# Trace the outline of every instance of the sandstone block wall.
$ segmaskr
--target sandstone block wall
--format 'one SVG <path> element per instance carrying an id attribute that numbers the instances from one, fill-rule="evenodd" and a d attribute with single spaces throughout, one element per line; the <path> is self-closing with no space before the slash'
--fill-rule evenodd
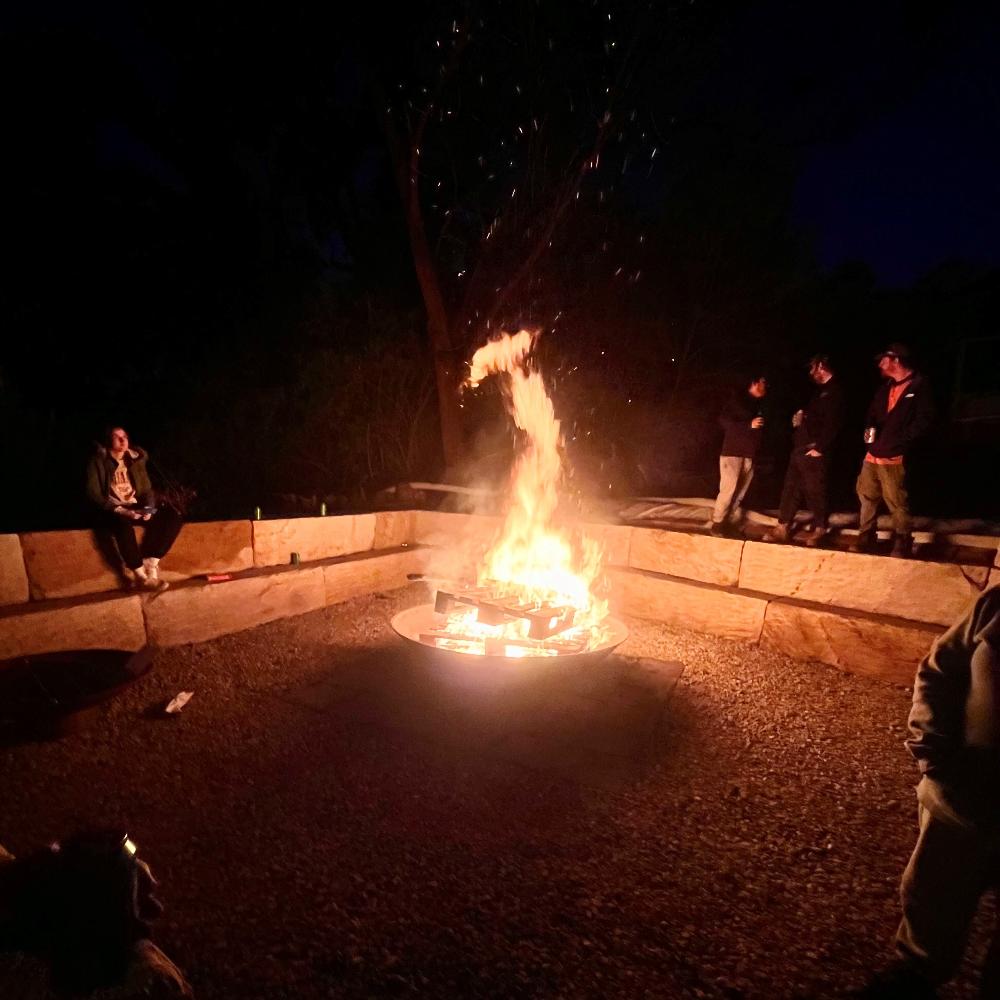
<path id="1" fill-rule="evenodd" d="M 368 550 L 373 547 L 376 527 L 376 514 L 367 514 L 304 518 L 252 521 L 254 565 L 258 567 L 288 565 L 292 554 L 297 552 L 304 563 Z"/>
<path id="2" fill-rule="evenodd" d="M 0 535 L 0 605 L 15 604 L 25 602 L 29 599 L 29 589 L 20 542 L 18 535 Z"/>
<path id="3" fill-rule="evenodd" d="M 0 618 L 0 660 L 38 653 L 70 649 L 98 649 L 105 648 L 137 650 L 147 644 L 141 597 L 137 595 L 114 596 L 37 608 L 9 609 Z"/>
<path id="4" fill-rule="evenodd" d="M 0 536 L 0 659 L 50 649 L 114 645 L 138 648 L 147 639 L 165 644 L 197 641 L 380 590 L 405 585 L 407 573 L 423 572 L 455 579 L 474 574 L 475 558 L 495 537 L 500 518 L 427 511 L 393 511 L 370 514 L 278 520 L 186 524 L 162 571 L 176 585 L 164 594 L 121 594 L 119 579 L 104 561 L 89 530 Z M 931 642 L 986 586 L 1000 584 L 1000 551 L 990 566 L 961 566 L 749 542 L 622 525 L 584 525 L 584 530 L 604 544 L 615 611 L 748 642 L 759 642 L 792 655 L 906 683 Z M 218 585 L 183 580 L 209 573 L 234 573 L 238 578 Z M 284 571 L 294 551 L 305 565 Z"/>
<path id="5" fill-rule="evenodd" d="M 985 586 L 989 575 L 989 568 L 888 558 L 847 552 L 806 549 L 802 547 L 746 542 L 743 547 L 739 576 L 739 588 L 923 622 L 947 625 L 959 617 Z"/>

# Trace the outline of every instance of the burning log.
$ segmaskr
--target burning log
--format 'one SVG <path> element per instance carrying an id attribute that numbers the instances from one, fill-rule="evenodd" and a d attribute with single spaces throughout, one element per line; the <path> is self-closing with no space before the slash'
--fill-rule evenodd
<path id="1" fill-rule="evenodd" d="M 571 627 L 574 623 L 575 611 L 572 607 L 502 599 L 485 587 L 476 591 L 457 593 L 438 590 L 435 597 L 435 611 L 446 615 L 451 613 L 457 605 L 466 605 L 477 609 L 476 621 L 488 625 L 502 625 L 514 619 L 523 619 L 529 623 L 528 636 L 534 640 L 546 639 Z"/>

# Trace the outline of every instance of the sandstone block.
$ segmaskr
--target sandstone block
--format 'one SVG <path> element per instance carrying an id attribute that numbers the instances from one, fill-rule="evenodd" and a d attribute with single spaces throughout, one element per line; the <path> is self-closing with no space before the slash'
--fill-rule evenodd
<path id="1" fill-rule="evenodd" d="M 380 511 L 375 513 L 376 518 L 373 549 L 395 548 L 414 541 L 414 528 L 415 510 L 403 510 L 401 511 Z"/>
<path id="2" fill-rule="evenodd" d="M 29 599 L 28 581 L 19 537 L 15 535 L 0 535 L 0 606 L 25 602 Z"/>
<path id="3" fill-rule="evenodd" d="M 856 612 L 837 611 L 777 598 L 768 604 L 760 643 L 797 659 L 817 660 L 849 671 L 900 684 L 912 684 L 917 665 L 943 629 L 932 625 Z"/>
<path id="4" fill-rule="evenodd" d="M 146 636 L 140 595 L 132 594 L 37 609 L 27 606 L 7 610 L 0 618 L 0 659 L 60 650 L 110 648 L 115 649 L 138 650 L 146 644 Z"/>
<path id="5" fill-rule="evenodd" d="M 710 633 L 729 638 L 756 642 L 761 634 L 767 603 L 766 598 L 699 583 L 665 578 L 628 570 L 612 570 L 612 609 L 618 612 L 664 623 L 675 627 Z"/>
<path id="6" fill-rule="evenodd" d="M 20 536 L 23 555 L 32 599 L 37 600 L 77 596 L 121 588 L 120 576 L 105 559 L 98 547 L 94 533 L 89 530 L 62 531 L 25 533 Z"/>
<path id="7" fill-rule="evenodd" d="M 379 556 L 375 555 L 359 559 L 330 564 L 322 567 L 324 575 L 326 604 L 336 604 L 354 597 L 397 588 L 408 585 L 407 574 L 422 571 L 420 553 L 416 550 Z"/>
<path id="8" fill-rule="evenodd" d="M 325 606 L 323 566 L 261 574 L 216 584 L 194 584 L 169 590 L 146 599 L 145 612 L 149 639 L 160 645 L 169 646 L 203 641 L 278 619 L 314 611 Z"/>
<path id="9" fill-rule="evenodd" d="M 170 551 L 163 559 L 161 565 L 161 575 L 166 579 L 172 581 L 210 573 L 239 572 L 251 568 L 253 564 L 251 521 L 186 522 Z"/>
<path id="10" fill-rule="evenodd" d="M 609 525 L 593 523 L 588 523 L 583 526 L 583 531 L 586 536 L 596 539 L 602 546 L 604 550 L 605 565 L 625 567 L 629 565 L 629 553 L 633 528 L 626 525 Z"/>
<path id="11" fill-rule="evenodd" d="M 254 565 L 258 567 L 288 565 L 292 552 L 298 552 L 303 563 L 370 550 L 375 538 L 376 514 L 369 514 L 252 521 L 253 533 Z"/>
<path id="12" fill-rule="evenodd" d="M 646 528 L 633 528 L 629 564 L 634 568 L 721 586 L 736 586 L 739 580 L 741 555 L 744 543 L 739 540 Z"/>
<path id="13" fill-rule="evenodd" d="M 443 546 L 486 548 L 493 540 L 503 521 L 498 517 L 450 512 L 418 510 L 415 514 L 414 530 L 416 543 Z"/>
<path id="14" fill-rule="evenodd" d="M 814 550 L 793 546 L 746 542 L 739 577 L 739 588 L 922 622 L 947 625 L 961 615 L 986 585 L 988 568 L 881 557 L 837 551 Z"/>

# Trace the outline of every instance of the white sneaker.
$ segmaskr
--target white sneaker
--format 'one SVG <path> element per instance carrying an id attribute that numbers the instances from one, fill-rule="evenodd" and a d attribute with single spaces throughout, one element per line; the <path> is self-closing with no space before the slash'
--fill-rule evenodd
<path id="1" fill-rule="evenodd" d="M 158 568 L 159 562 L 159 558 L 153 557 L 147 557 L 144 561 L 144 568 L 147 580 L 146 584 L 147 588 L 161 591 L 166 589 L 170 586 L 168 581 L 161 579 Z"/>

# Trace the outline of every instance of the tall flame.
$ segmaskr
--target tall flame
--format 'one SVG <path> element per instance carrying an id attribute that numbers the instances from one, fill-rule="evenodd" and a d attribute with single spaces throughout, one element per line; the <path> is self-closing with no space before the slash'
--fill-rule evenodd
<path id="1" fill-rule="evenodd" d="M 541 607 L 572 607 L 574 627 L 560 633 L 561 638 L 598 645 L 602 632 L 600 624 L 608 614 L 607 601 L 598 598 L 592 590 L 601 570 L 602 552 L 597 541 L 584 537 L 575 539 L 557 523 L 558 489 L 562 475 L 560 424 L 540 373 L 528 363 L 538 334 L 524 329 L 514 335 L 504 334 L 475 351 L 466 384 L 474 387 L 491 375 L 505 376 L 510 411 L 517 427 L 524 433 L 524 444 L 512 469 L 510 501 L 501 531 L 478 569 L 478 584 L 521 603 L 530 602 Z M 449 621 L 449 629 L 468 635 L 499 627 L 477 625 L 474 612 L 462 612 Z M 526 638 L 526 622 L 516 621 L 501 626 L 505 638 Z M 525 655 L 523 647 L 508 647 L 508 655 Z"/>

